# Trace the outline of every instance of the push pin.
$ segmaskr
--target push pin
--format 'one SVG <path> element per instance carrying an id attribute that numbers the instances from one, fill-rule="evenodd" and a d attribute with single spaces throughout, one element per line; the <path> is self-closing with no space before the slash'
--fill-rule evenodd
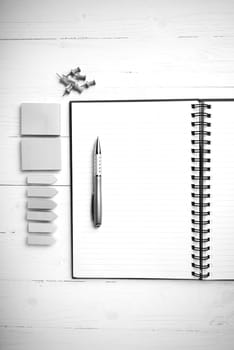
<path id="1" fill-rule="evenodd" d="M 84 89 L 84 88 L 80 86 L 77 82 L 75 82 L 71 85 L 73 85 L 73 89 L 79 93 L 82 93 Z"/>
<path id="2" fill-rule="evenodd" d="M 68 76 L 62 75 L 62 76 L 57 73 L 56 74 L 59 79 L 59 82 L 65 85 L 68 85 L 72 82 L 66 77 Z"/>
<path id="3" fill-rule="evenodd" d="M 85 81 L 86 79 L 86 75 L 82 75 L 78 73 L 77 74 L 73 74 L 72 77 L 77 80 L 80 80 Z"/>
<path id="4" fill-rule="evenodd" d="M 97 85 L 96 84 L 95 80 L 91 80 L 93 81 L 89 81 L 85 82 L 82 86 L 81 84 L 81 87 L 88 88 L 91 86 Z"/>
<path id="5" fill-rule="evenodd" d="M 69 93 L 71 92 L 73 88 L 73 84 L 72 83 L 70 84 L 65 87 L 65 88 L 63 96 L 67 94 L 71 94 Z"/>
<path id="6" fill-rule="evenodd" d="M 71 71 L 65 76 L 68 77 L 71 75 L 72 76 L 76 74 L 81 72 L 81 70 L 78 66 L 77 68 L 71 69 Z"/>
<path id="7" fill-rule="evenodd" d="M 65 75 L 64 74 L 60 75 L 61 74 L 56 73 L 58 78 L 59 78 L 59 82 L 66 86 L 65 87 L 65 88 L 63 96 L 70 93 L 73 89 L 79 93 L 82 93 L 84 89 L 87 89 L 92 86 L 96 85 L 96 84 L 95 80 L 90 81 L 86 81 L 86 75 L 84 75 L 80 74 L 81 70 L 79 67 L 75 67 L 77 68 L 71 69 L 69 73 Z M 83 81 L 83 85 L 79 85 L 78 81 Z"/>

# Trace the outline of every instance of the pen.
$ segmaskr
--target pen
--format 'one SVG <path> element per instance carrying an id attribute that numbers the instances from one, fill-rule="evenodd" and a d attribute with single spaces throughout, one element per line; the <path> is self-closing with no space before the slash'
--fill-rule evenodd
<path id="1" fill-rule="evenodd" d="M 101 163 L 102 159 L 100 143 L 99 138 L 97 138 L 94 149 L 93 160 L 94 162 L 93 167 L 94 171 L 93 176 L 93 216 L 94 226 L 96 227 L 100 227 L 102 223 L 102 165 Z"/>

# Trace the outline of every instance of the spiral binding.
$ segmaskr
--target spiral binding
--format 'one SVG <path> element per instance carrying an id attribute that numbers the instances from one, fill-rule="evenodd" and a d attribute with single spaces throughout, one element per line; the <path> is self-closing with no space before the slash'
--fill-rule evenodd
<path id="1" fill-rule="evenodd" d="M 191 212 L 192 216 L 192 261 L 192 269 L 193 267 L 192 275 L 199 279 L 209 278 L 209 269 L 210 265 L 209 262 L 210 256 L 208 253 L 210 249 L 209 244 L 210 240 L 209 236 L 210 230 L 209 226 L 210 222 L 209 218 L 210 214 L 209 208 L 210 204 L 209 200 L 210 196 L 209 190 L 210 186 L 209 182 L 210 178 L 209 174 L 210 170 L 210 151 L 209 146 L 211 142 L 209 139 L 210 133 L 209 128 L 212 124 L 208 121 L 211 116 L 212 115 L 206 111 L 212 107 L 203 101 L 200 101 L 196 104 L 192 104 L 192 109 L 196 110 L 191 115 L 193 119 L 191 124 L 193 129 L 192 132 L 192 168 L 191 166 L 192 173 L 191 177 L 192 181 L 192 208 Z"/>

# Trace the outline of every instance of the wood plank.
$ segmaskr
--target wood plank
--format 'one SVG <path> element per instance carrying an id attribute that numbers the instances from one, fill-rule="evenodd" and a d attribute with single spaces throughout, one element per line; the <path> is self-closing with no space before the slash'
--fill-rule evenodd
<path id="1" fill-rule="evenodd" d="M 222 285 L 218 282 L 180 281 L 138 281 L 134 280 L 124 281 L 86 280 L 76 281 L 1 281 L 0 286 L 1 299 L 5 301 L 1 303 L 1 326 L 7 325 L 11 327 L 19 326 L 45 328 L 71 328 L 75 325 L 79 328 L 107 329 L 150 330 L 168 329 L 173 330 L 202 330 L 206 331 L 219 329 L 223 331 L 234 328 L 234 319 L 232 310 L 234 306 L 234 287 L 232 282 L 227 282 Z M 191 294 L 191 287 L 196 293 Z"/>
<path id="2" fill-rule="evenodd" d="M 37 3 L 33 3 L 28 0 L 23 0 L 19 3 L 13 0 L 6 1 L 1 4 L 0 19 L 0 39 L 41 39 L 50 38 L 54 39 L 65 38 L 82 39 L 87 38 L 92 39 L 105 39 L 136 38 L 151 37 L 151 39 L 159 36 L 168 37 L 166 36 L 193 38 L 198 36 L 205 37 L 214 37 L 233 36 L 234 32 L 234 10 L 231 4 L 230 0 L 217 1 L 213 2 L 199 0 L 195 2 L 189 2 L 185 0 L 181 0 L 174 2 L 169 0 L 159 1 L 161 0 L 131 1 L 125 1 L 103 0 L 96 3 L 91 0 L 81 1 L 72 0 L 57 2 L 54 0 L 43 0 Z"/>
<path id="3" fill-rule="evenodd" d="M 195 350 L 211 350 L 218 349 L 233 350 L 233 336 L 229 331 L 211 330 L 208 331 L 198 330 L 193 331 L 161 329 L 157 330 L 141 330 L 131 331 L 124 329 L 110 329 L 106 330 L 86 329 L 79 329 L 75 326 L 70 329 L 37 328 L 33 329 L 25 327 L 20 327 L 16 328 L 6 327 L 0 330 L 0 344 L 4 350 L 39 350 L 43 349 L 70 350 L 89 350 L 93 349 L 98 350 L 102 350 L 111 347 L 111 350 L 153 350 L 157 349 L 164 350 L 173 350 L 178 349 L 185 350 L 190 349 Z"/>
<path id="4" fill-rule="evenodd" d="M 120 281 L 116 282 L 95 280 L 97 281 L 73 282 L 48 282 L 44 281 L 28 282 L 0 281 L 1 314 L 0 331 L 2 335 L 1 340 L 5 346 L 3 350 L 14 348 L 21 349 L 21 345 L 29 349 L 33 344 L 47 347 L 61 344 L 61 349 L 70 348 L 77 346 L 81 349 L 98 349 L 105 345 L 107 341 L 114 342 L 113 349 L 154 349 L 158 346 L 162 349 L 175 349 L 175 345 L 186 350 L 189 343 L 193 349 L 209 349 L 218 344 L 224 348 L 231 350 L 234 338 L 234 320 L 232 311 L 234 306 L 234 290 L 233 283 L 227 282 L 221 285 L 217 282 L 207 283 L 196 281 L 192 283 L 188 281 L 173 282 L 169 281 Z"/>

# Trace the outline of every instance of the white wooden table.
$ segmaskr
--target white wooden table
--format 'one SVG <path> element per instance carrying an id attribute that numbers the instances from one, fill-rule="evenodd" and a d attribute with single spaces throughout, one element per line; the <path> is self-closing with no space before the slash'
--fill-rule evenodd
<path id="1" fill-rule="evenodd" d="M 162 281 L 71 280 L 71 268 L 69 197 L 68 106 L 69 99 L 99 99 L 193 97 L 234 97 L 234 0 L 164 1 L 64 0 L 42 0 L 38 1 L 22 0 L 0 0 L 0 209 L 0 350 L 75 349 L 81 350 L 122 349 L 132 350 L 197 349 L 234 349 L 234 282 Z M 56 244 L 52 247 L 29 247 L 25 245 L 26 231 L 25 208 L 25 173 L 20 172 L 19 151 L 19 107 L 22 102 L 60 102 L 62 107 L 62 170 L 58 175 L 57 218 Z M 97 85 L 79 96 L 74 93 L 62 99 L 63 87 L 57 83 L 56 72 L 66 72 L 78 64 L 90 79 L 96 78 Z"/>

